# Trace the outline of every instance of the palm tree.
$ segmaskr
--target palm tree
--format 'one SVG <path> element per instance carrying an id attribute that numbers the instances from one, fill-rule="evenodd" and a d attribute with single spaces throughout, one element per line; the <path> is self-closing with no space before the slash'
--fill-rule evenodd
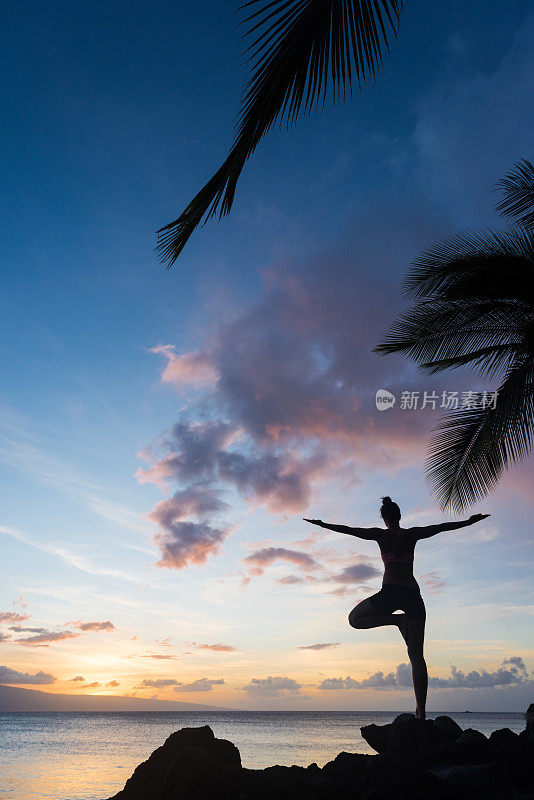
<path id="1" fill-rule="evenodd" d="M 487 494 L 497 483 L 503 471 L 526 456 L 531 450 L 534 431 L 534 165 L 523 159 L 498 185 L 505 196 L 496 208 L 512 221 L 509 226 L 499 231 L 474 232 L 450 236 L 423 253 L 412 265 L 405 282 L 405 293 L 418 301 L 406 312 L 398 316 L 389 332 L 375 350 L 383 354 L 401 352 L 419 364 L 419 372 L 433 374 L 467 365 L 486 378 L 501 377 L 496 406 L 483 402 L 481 393 L 474 408 L 459 408 L 445 415 L 434 429 L 429 446 L 426 468 L 430 489 L 443 509 L 451 508 L 458 513 Z"/>
<path id="2" fill-rule="evenodd" d="M 396 34 L 403 0 L 251 0 L 240 7 L 249 14 L 243 22 L 248 28 L 244 35 L 248 44 L 245 53 L 251 70 L 245 85 L 233 144 L 226 159 L 214 175 L 176 219 L 158 231 L 158 249 L 162 260 L 172 267 L 197 225 L 218 214 L 220 218 L 230 213 L 240 173 L 262 138 L 277 123 L 292 126 L 300 115 L 308 116 L 315 107 L 324 106 L 327 93 L 331 87 L 334 100 L 344 99 L 355 78 L 359 87 L 375 75 L 381 65 L 383 48 L 388 49 L 388 36 Z"/>

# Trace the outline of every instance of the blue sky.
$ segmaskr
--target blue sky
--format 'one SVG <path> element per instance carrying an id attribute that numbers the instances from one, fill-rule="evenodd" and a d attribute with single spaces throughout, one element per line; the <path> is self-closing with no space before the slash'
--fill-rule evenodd
<path id="1" fill-rule="evenodd" d="M 1 130 L 3 204 L 0 391 L 3 556 L 0 607 L 6 616 L 3 664 L 18 672 L 55 676 L 40 689 L 80 691 L 70 678 L 82 673 L 90 691 L 146 694 L 142 680 L 173 679 L 185 686 L 201 678 L 226 681 L 196 692 L 166 688 L 158 696 L 239 707 L 411 708 L 410 691 L 397 682 L 379 690 L 371 686 L 325 692 L 318 687 L 324 678 L 389 674 L 407 659 L 391 630 L 353 632 L 345 622 L 350 607 L 379 586 L 378 561 L 370 544 L 310 531 L 299 519 L 307 514 L 353 524 L 376 525 L 379 496 L 387 492 L 401 503 L 407 520 L 429 522 L 440 516 L 425 488 L 422 464 L 432 413 L 395 411 L 386 419 L 371 408 L 375 389 L 428 388 L 403 359 L 380 359 L 369 352 L 404 303 L 399 282 L 415 255 L 445 233 L 496 224 L 494 183 L 521 157 L 531 158 L 534 17 L 528 3 L 407 3 L 396 40 L 376 81 L 347 103 L 303 121 L 293 131 L 273 131 L 244 170 L 231 216 L 197 231 L 172 271 L 165 271 L 154 254 L 155 230 L 175 217 L 220 164 L 230 143 L 244 73 L 233 5 L 206 1 L 200 4 L 94 4 L 90 12 L 68 3 L 8 7 L 2 56 L 5 80 Z M 532 542 L 525 521 L 531 510 L 531 461 L 511 475 L 481 509 L 493 512 L 488 524 L 421 547 L 415 574 L 427 576 L 427 652 L 431 675 L 448 678 L 451 666 L 494 674 L 506 659 L 520 656 L 531 671 L 534 653 L 528 634 L 532 618 Z M 485 690 L 451 685 L 432 694 L 430 707 L 523 708 L 532 685 L 523 678 Z M 164 471 L 168 453 L 194 447 L 167 430 L 201 431 L 204 455 L 218 425 L 228 425 L 215 476 L 206 460 L 200 472 Z M 306 554 L 318 564 L 307 574 L 298 556 L 268 561 L 262 575 L 252 575 L 246 558 L 272 546 Z M 161 504 L 177 495 L 202 528 L 164 527 Z M 479 384 L 467 373 L 439 378 L 429 389 L 478 389 Z M 7 623 L 70 636 L 24 644 Z M 164 544 L 178 532 L 193 542 L 173 563 Z M 338 576 L 353 563 L 363 565 L 359 580 L 345 584 Z M 81 628 L 95 621 L 111 621 L 113 628 Z M 298 650 L 317 643 L 333 645 L 321 650 Z"/>

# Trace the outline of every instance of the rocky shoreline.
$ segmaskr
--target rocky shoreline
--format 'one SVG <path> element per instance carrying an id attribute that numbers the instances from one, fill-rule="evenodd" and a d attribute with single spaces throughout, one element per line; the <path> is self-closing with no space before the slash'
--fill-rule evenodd
<path id="1" fill-rule="evenodd" d="M 534 800 L 534 703 L 527 712 L 527 729 L 517 734 L 506 728 L 495 731 L 488 737 L 473 729 L 462 730 L 456 722 L 446 715 L 421 723 L 411 714 L 400 714 L 392 723 L 380 726 L 371 725 L 361 728 L 362 736 L 375 751 L 376 755 L 341 752 L 323 767 L 275 766 L 256 770 L 242 767 L 239 749 L 229 741 L 216 738 L 209 726 L 182 729 L 172 734 L 147 760 L 138 766 L 121 791 L 109 800 L 272 800 L 330 800 L 333 796 L 348 800 L 490 800 Z"/>

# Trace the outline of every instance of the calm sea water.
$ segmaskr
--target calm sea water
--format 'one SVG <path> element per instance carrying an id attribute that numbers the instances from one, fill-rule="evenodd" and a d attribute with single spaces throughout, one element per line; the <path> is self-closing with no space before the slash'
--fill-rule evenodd
<path id="1" fill-rule="evenodd" d="M 314 761 L 321 767 L 341 751 L 368 753 L 373 752 L 361 737 L 360 727 L 371 723 L 384 724 L 391 721 L 399 712 L 223 712 L 87 713 L 0 713 L 0 800 L 104 800 L 120 790 L 139 762 L 146 759 L 172 732 L 181 728 L 209 724 L 217 737 L 231 740 L 240 750 L 243 766 L 251 768 L 262 768 L 273 764 L 306 766 Z M 450 716 L 464 728 L 473 727 L 487 734 L 496 729 L 506 727 L 518 732 L 525 727 L 522 713 L 449 713 Z"/>

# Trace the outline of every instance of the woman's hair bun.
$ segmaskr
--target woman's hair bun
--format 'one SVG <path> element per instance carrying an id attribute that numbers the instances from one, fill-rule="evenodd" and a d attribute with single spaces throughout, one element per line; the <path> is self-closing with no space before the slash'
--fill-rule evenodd
<path id="1" fill-rule="evenodd" d="M 381 498 L 383 505 L 385 505 L 392 504 L 393 502 L 390 496 L 385 496 Z"/>

